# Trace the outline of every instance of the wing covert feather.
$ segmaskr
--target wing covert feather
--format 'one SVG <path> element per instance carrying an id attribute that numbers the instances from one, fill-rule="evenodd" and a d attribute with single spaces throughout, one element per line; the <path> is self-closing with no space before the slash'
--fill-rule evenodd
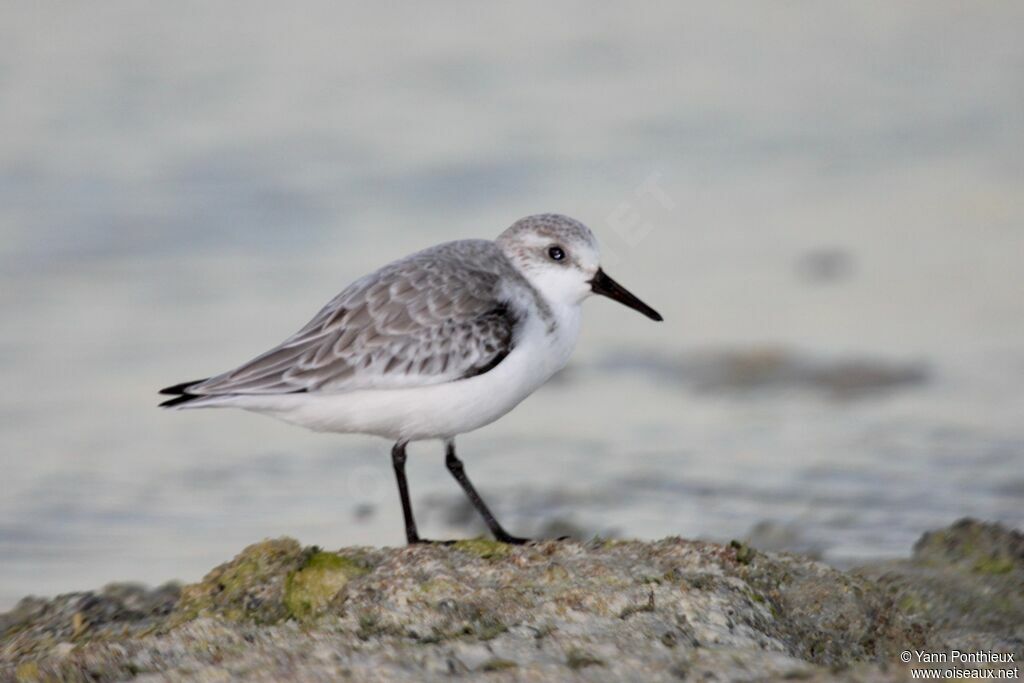
<path id="1" fill-rule="evenodd" d="M 359 389 L 411 387 L 442 383 L 476 375 L 493 368 L 511 351 L 517 314 L 509 300 L 507 289 L 522 279 L 495 244 L 480 240 L 467 240 L 437 246 L 393 263 L 355 282 L 326 305 L 310 322 L 278 346 L 235 369 L 188 388 L 188 392 L 199 395 L 230 394 L 269 394 L 303 392 L 345 392 Z"/>

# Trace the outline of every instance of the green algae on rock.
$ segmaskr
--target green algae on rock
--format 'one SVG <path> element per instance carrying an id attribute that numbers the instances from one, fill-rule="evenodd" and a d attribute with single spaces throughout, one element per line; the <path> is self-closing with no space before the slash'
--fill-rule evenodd
<path id="1" fill-rule="evenodd" d="M 452 546 L 456 550 L 477 556 L 478 557 L 484 559 L 500 558 L 506 556 L 512 547 L 507 544 L 484 538 L 475 538 L 455 542 Z"/>
<path id="2" fill-rule="evenodd" d="M 863 568 L 855 572 L 872 582 L 896 601 L 901 612 L 927 628 L 931 642 L 939 643 L 942 649 L 967 651 L 985 649 L 1016 653 L 1017 662 L 1024 661 L 1024 533 L 995 524 L 963 519 L 944 529 L 924 534 L 916 544 L 911 558 Z"/>
<path id="3" fill-rule="evenodd" d="M 962 568 L 975 572 L 991 574 L 1003 574 L 1015 571 L 1024 572 L 1024 534 L 1014 530 L 1006 530 L 996 525 L 963 518 L 949 528 L 925 533 L 914 546 L 914 560 L 919 563 Z"/>
<path id="4" fill-rule="evenodd" d="M 907 675 L 897 656 L 901 649 L 936 649 L 954 645 L 1020 651 L 1024 611 L 1018 534 L 998 526 L 964 522 L 922 539 L 912 559 L 844 573 L 805 557 L 671 538 L 655 542 L 543 542 L 517 547 L 483 540 L 388 549 L 350 548 L 334 553 L 280 539 L 255 544 L 185 589 L 120 589 L 25 601 L 0 619 L 0 680 L 123 680 L 150 674 L 149 680 L 442 680 L 459 674 L 530 680 L 676 680 L 681 676 L 729 681 L 791 678 L 858 681 L 899 680 Z M 1010 558 L 1010 570 L 982 571 L 977 558 Z"/>
<path id="5" fill-rule="evenodd" d="M 249 620 L 263 624 L 276 623 L 290 616 L 284 601 L 285 582 L 288 575 L 300 569 L 308 555 L 296 540 L 287 538 L 259 542 L 247 547 L 231 561 L 219 566 L 207 574 L 201 582 L 187 586 L 183 592 L 172 619 L 175 624 L 208 615 L 216 615 L 224 619 L 238 621 Z"/>
<path id="6" fill-rule="evenodd" d="M 354 560 L 341 555 L 320 551 L 311 553 L 302 568 L 288 574 L 285 584 L 284 603 L 290 616 L 300 619 L 314 617 L 324 610 L 352 578 L 366 573 L 368 569 Z"/>
<path id="7" fill-rule="evenodd" d="M 354 550 L 348 555 L 325 552 L 316 547 L 303 549 L 296 540 L 288 538 L 262 541 L 247 547 L 232 560 L 212 570 L 201 582 L 185 587 L 171 620 L 172 625 L 203 616 L 213 616 L 231 621 L 251 621 L 258 624 L 273 624 L 291 618 L 306 620 L 322 612 L 351 579 L 369 572 L 370 561 L 365 551 Z"/>

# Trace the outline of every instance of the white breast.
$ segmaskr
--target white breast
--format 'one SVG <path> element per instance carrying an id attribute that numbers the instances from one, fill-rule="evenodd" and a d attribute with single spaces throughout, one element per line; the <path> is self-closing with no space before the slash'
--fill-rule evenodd
<path id="1" fill-rule="evenodd" d="M 242 397 L 232 402 L 233 406 L 268 414 L 317 431 L 372 434 L 395 440 L 416 440 L 453 437 L 485 426 L 507 413 L 538 388 L 567 363 L 577 340 L 580 326 L 580 306 L 554 307 L 555 323 L 553 327 L 538 316 L 531 316 L 526 320 L 513 350 L 493 369 L 479 376 L 438 385 L 388 390 L 361 390 L 338 394 L 316 393 Z"/>

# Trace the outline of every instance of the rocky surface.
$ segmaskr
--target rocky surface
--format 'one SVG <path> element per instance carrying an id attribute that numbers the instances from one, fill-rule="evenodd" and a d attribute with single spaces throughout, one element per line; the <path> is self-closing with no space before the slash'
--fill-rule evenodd
<path id="1" fill-rule="evenodd" d="M 1024 536 L 999 526 L 966 520 L 923 537 L 908 560 L 843 573 L 804 556 L 765 553 L 741 542 L 723 545 L 670 538 L 660 541 L 549 541 L 518 548 L 484 540 L 393 549 L 350 548 L 330 553 L 283 538 L 254 544 L 195 584 L 153 589 L 123 585 L 46 600 L 29 597 L 0 619 L 0 680 L 326 680 L 415 681 L 463 678 L 503 680 L 715 680 L 906 680 L 910 670 L 898 658 L 902 651 L 996 650 L 1024 658 Z"/>

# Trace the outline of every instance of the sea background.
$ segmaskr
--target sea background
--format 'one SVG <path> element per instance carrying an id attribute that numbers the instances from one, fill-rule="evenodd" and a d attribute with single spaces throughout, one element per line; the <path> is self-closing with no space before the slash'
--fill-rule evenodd
<path id="1" fill-rule="evenodd" d="M 385 441 L 361 436 L 318 435 L 241 411 L 157 411 L 157 388 L 231 368 L 284 339 L 351 280 L 396 257 L 443 240 L 494 236 L 520 216 L 556 210 L 583 220 L 598 233 L 609 272 L 666 316 L 659 325 L 605 299 L 587 302 L 582 335 L 570 367 L 501 421 L 458 440 L 470 475 L 513 533 L 751 539 L 758 547 L 806 551 L 841 566 L 907 554 L 919 534 L 967 515 L 1024 526 L 1024 4 L 929 1 L 893 3 L 517 3 L 513 6 L 316 3 L 6 3 L 0 16 L 0 609 L 23 596 L 97 587 L 111 580 L 194 580 L 250 542 L 285 534 L 326 547 L 402 544 L 401 517 Z M 409 482 L 424 536 L 441 537 L 480 533 L 434 442 L 411 447 Z"/>

